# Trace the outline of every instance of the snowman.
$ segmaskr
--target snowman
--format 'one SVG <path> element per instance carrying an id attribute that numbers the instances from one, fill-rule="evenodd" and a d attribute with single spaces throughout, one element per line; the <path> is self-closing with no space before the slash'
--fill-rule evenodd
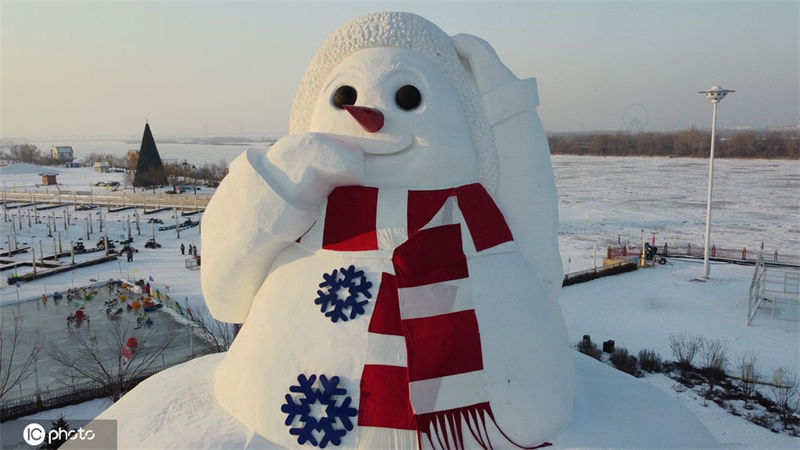
<path id="1" fill-rule="evenodd" d="M 314 445 L 369 448 L 466 447 L 536 447 L 569 419 L 573 401 L 573 363 L 557 298 L 563 272 L 557 246 L 556 194 L 546 138 L 536 112 L 538 97 L 535 79 L 517 79 L 485 41 L 470 35 L 449 36 L 427 20 L 410 13 L 367 14 L 341 27 L 322 45 L 302 80 L 292 109 L 290 133 L 267 150 L 250 149 L 235 160 L 203 216 L 202 288 L 210 312 L 220 320 L 244 325 L 214 373 L 215 396 L 222 408 L 257 434 L 280 446 Z"/>
<path id="2" fill-rule="evenodd" d="M 557 245 L 557 216 L 554 182 L 545 135 L 536 112 L 538 102 L 536 81 L 516 79 L 486 42 L 467 34 L 450 37 L 425 19 L 408 13 L 376 13 L 359 18 L 335 31 L 315 56 L 298 90 L 291 116 L 291 133 L 266 150 L 250 150 L 235 160 L 204 215 L 202 285 L 209 310 L 220 320 L 244 324 L 230 351 L 197 358 L 150 376 L 86 426 L 115 425 L 118 448 L 463 448 L 535 448 L 552 444 L 560 448 L 711 448 L 719 445 L 694 414 L 670 394 L 569 349 L 557 298 L 562 275 Z"/>

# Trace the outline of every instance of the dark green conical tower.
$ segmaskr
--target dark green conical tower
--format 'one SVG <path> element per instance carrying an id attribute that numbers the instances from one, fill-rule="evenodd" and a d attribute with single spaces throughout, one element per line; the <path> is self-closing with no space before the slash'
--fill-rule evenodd
<path id="1" fill-rule="evenodd" d="M 151 131 L 148 123 L 146 123 L 140 149 L 133 185 L 137 187 L 161 185 L 167 184 L 166 174 Z"/>

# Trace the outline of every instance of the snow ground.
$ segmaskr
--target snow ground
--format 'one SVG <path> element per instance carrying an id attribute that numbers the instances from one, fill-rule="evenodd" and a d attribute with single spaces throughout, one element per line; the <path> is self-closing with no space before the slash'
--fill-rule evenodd
<path id="1" fill-rule="evenodd" d="M 720 340 L 727 345 L 728 373 L 734 374 L 736 358 L 750 352 L 757 352 L 761 375 L 770 380 L 774 368 L 782 367 L 797 374 L 800 370 L 800 323 L 770 319 L 769 311 L 759 311 L 750 326 L 745 325 L 752 267 L 728 264 L 715 264 L 712 268 L 710 281 L 704 283 L 693 281 L 701 269 L 697 262 L 672 259 L 666 265 L 599 279 L 563 288 L 559 299 L 566 322 L 570 341 L 576 343 L 587 333 L 596 344 L 612 338 L 617 348 L 626 347 L 634 356 L 642 349 L 654 350 L 665 360 L 674 360 L 669 347 L 669 334 L 678 333 Z M 701 421 L 721 445 L 727 448 L 800 448 L 800 438 L 777 434 L 731 414 L 712 402 L 705 406 L 702 398 L 690 390 L 679 393 L 672 388 L 678 383 L 662 374 L 647 374 L 643 381 L 654 385 L 682 401 Z"/>
<path id="2" fill-rule="evenodd" d="M 659 266 L 595 280 L 563 288 L 559 299 L 567 326 L 570 339 L 575 344 L 587 333 L 595 343 L 613 339 L 617 348 L 624 347 L 634 354 L 643 349 L 654 350 L 665 359 L 674 360 L 669 347 L 669 334 L 682 333 L 720 340 L 727 345 L 729 361 L 734 362 L 736 357 L 752 351 L 757 352 L 762 371 L 771 377 L 773 368 L 782 367 L 796 371 L 800 366 L 800 322 L 772 320 L 767 311 L 760 311 L 750 326 L 745 325 L 753 267 L 728 264 L 716 264 L 712 267 L 710 280 L 705 283 L 693 281 L 702 269 L 697 262 L 670 258 L 668 266 Z"/>
<path id="3" fill-rule="evenodd" d="M 590 334 L 595 342 L 610 339 L 635 353 L 643 347 L 657 351 L 664 359 L 672 359 L 668 345 L 669 334 L 682 332 L 727 342 L 730 359 L 749 351 L 758 352 L 763 373 L 779 366 L 800 371 L 798 323 L 770 320 L 766 314 L 759 314 L 750 327 L 745 326 L 748 290 L 752 272 L 751 266 L 713 265 L 710 283 L 690 282 L 700 274 L 700 264 L 671 259 L 669 265 L 601 279 L 564 288 L 560 299 L 571 341 L 576 342 L 584 334 Z M 702 243 L 706 161 L 662 158 L 596 158 L 555 156 L 553 160 L 559 191 L 561 233 L 560 240 L 565 269 L 574 271 L 593 266 L 593 249 L 599 249 L 598 262 L 606 245 L 620 237 L 635 243 L 655 230 L 657 243 L 673 239 Z M 782 253 L 800 254 L 800 227 L 797 188 L 800 183 L 800 161 L 743 161 L 719 160 L 715 173 L 715 209 L 712 236 L 733 246 L 757 247 L 764 238 L 766 252 L 778 248 Z M 18 291 L 21 298 L 39 297 L 44 290 L 66 290 L 74 281 L 76 285 L 121 276 L 131 279 L 154 277 L 154 287 L 169 285 L 172 298 L 188 300 L 190 304 L 202 304 L 198 272 L 185 269 L 179 243 L 200 245 L 199 228 L 183 231 L 179 241 L 174 231 L 156 232 L 156 240 L 164 246 L 156 251 L 142 248 L 151 230 L 143 223 L 141 236 L 134 234 L 135 244 L 140 250 L 133 262 L 106 263 L 23 284 Z M 644 381 L 660 387 L 686 404 L 723 446 L 737 448 L 800 447 L 800 439 L 776 435 L 722 411 L 713 403 L 705 407 L 688 392 L 678 395 L 666 377 L 648 376 Z M 97 181 L 124 181 L 121 174 L 97 174 L 86 169 L 59 168 L 59 181 L 68 190 Z M 0 175 L 0 185 L 33 185 L 40 178 L 34 173 Z M 115 236 L 123 236 L 128 211 L 108 215 L 107 223 Z M 0 283 L 0 303 L 16 301 L 16 289 L 4 283 Z M 73 212 L 77 224 L 67 232 L 73 239 L 83 234 L 84 213 Z M 46 234 L 46 224 L 21 230 L 31 242 Z M 175 220 L 170 211 L 155 214 L 169 225 Z M 0 241 L 10 232 L 8 223 L 0 222 Z M 81 414 L 93 412 L 90 404 Z M 688 192 L 686 185 L 701 187 Z M 98 414 L 105 406 L 93 410 Z"/>
<path id="4" fill-rule="evenodd" d="M 703 397 L 690 390 L 676 391 L 678 383 L 663 374 L 649 374 L 642 380 L 646 383 L 656 386 L 681 401 L 706 427 L 712 434 L 720 446 L 727 448 L 744 448 L 767 449 L 792 448 L 797 449 L 800 445 L 800 438 L 774 433 L 764 428 L 754 424 L 741 417 L 733 415 L 713 402 L 707 402 L 707 406 L 703 406 Z"/>
<path id="5" fill-rule="evenodd" d="M 574 353 L 578 383 L 574 412 L 571 421 L 547 440 L 555 442 L 557 448 L 613 447 L 620 448 L 643 448 L 659 446 L 666 442 L 668 447 L 685 448 L 691 445 L 699 445 L 705 448 L 714 447 L 713 438 L 698 420 L 677 400 L 665 394 L 660 390 L 576 352 Z M 119 424 L 119 448 L 158 447 L 217 448 L 221 447 L 282 448 L 256 435 L 238 422 L 213 399 L 213 372 L 223 355 L 217 354 L 197 359 L 152 377 L 145 381 L 125 399 L 105 411 L 99 419 L 117 419 Z M 150 413 L 139 420 L 129 420 L 141 411 L 142 404 L 148 405 Z M 214 436 L 202 431 L 208 429 L 219 430 Z M 672 418 L 668 423 L 662 422 L 661 415 Z M 492 442 L 502 441 L 496 435 Z"/>
<path id="6" fill-rule="evenodd" d="M 110 240 L 120 241 L 127 237 L 127 219 L 131 219 L 133 246 L 140 251 L 134 255 L 134 262 L 127 262 L 124 257 L 116 261 L 74 270 L 20 285 L 18 290 L 6 284 L 5 280 L 14 270 L 0 271 L 0 304 L 16 301 L 17 297 L 21 299 L 39 297 L 43 292 L 64 291 L 70 287 L 88 284 L 92 279 L 101 281 L 111 278 L 121 278 L 132 280 L 153 278 L 152 286 L 167 289 L 174 299 L 182 302 L 188 299 L 190 304 L 199 305 L 203 303 L 199 283 L 199 272 L 186 269 L 185 265 L 186 255 L 181 255 L 180 245 L 196 245 L 200 254 L 200 226 L 181 231 L 179 240 L 175 230 L 158 231 L 159 224 L 146 223 L 151 218 L 161 219 L 164 225 L 175 224 L 175 214 L 170 210 L 147 215 L 140 214 L 140 233 L 137 233 L 133 209 L 109 214 L 107 208 L 102 208 L 103 219 L 106 227 L 103 234 L 99 232 L 99 216 L 101 208 L 85 211 L 70 210 L 71 223 L 66 231 L 63 227 L 63 217 L 67 208 L 40 211 L 40 216 L 49 216 L 55 211 L 57 231 L 61 233 L 63 249 L 68 248 L 70 240 L 82 240 L 93 245 L 106 234 Z M 124 183 L 124 175 L 120 173 L 97 173 L 88 168 L 59 168 L 59 186 L 63 191 L 86 190 L 97 181 L 116 181 Z M 23 208 L 22 228 L 16 232 L 20 244 L 34 245 L 37 251 L 40 240 L 46 254 L 52 253 L 53 238 L 47 237 L 47 222 L 27 226 L 27 214 L 32 208 Z M 2 174 L 2 185 L 9 187 L 33 186 L 40 180 L 35 170 L 30 172 Z M 11 233 L 11 225 L 7 222 L 0 222 L 0 248 L 6 249 L 6 240 Z M 159 249 L 144 249 L 145 242 L 154 234 L 158 243 L 163 246 Z M 91 214 L 94 232 L 87 241 L 85 231 L 86 219 Z M 105 188 L 91 186 L 96 193 L 107 192 Z M 17 209 L 9 209 L 8 214 L 14 218 L 18 214 Z M 20 274 L 29 271 L 30 267 L 17 269 Z M 54 186 L 37 188 L 53 192 Z M 200 216 L 194 215 L 191 220 L 198 220 Z M 191 198 L 192 194 L 186 193 L 181 195 Z"/>

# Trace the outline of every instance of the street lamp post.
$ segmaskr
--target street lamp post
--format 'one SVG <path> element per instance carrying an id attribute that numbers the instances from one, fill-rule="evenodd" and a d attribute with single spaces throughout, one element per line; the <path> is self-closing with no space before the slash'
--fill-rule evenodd
<path id="1" fill-rule="evenodd" d="M 709 274 L 709 263 L 710 229 L 710 221 L 712 202 L 713 171 L 714 161 L 716 120 L 717 112 L 717 105 L 726 95 L 736 91 L 721 88 L 720 86 L 715 84 L 710 90 L 702 91 L 698 91 L 711 101 L 713 106 L 711 136 L 711 142 L 709 162 L 708 187 L 704 247 L 703 274 L 701 281 L 707 281 Z"/>

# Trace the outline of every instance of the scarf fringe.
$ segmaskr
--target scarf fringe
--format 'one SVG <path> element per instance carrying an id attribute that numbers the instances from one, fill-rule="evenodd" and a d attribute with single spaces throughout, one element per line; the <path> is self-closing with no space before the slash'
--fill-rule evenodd
<path id="1" fill-rule="evenodd" d="M 469 431 L 476 442 L 483 450 L 494 449 L 489 437 L 486 418 L 488 417 L 502 436 L 511 444 L 521 449 L 530 450 L 551 446 L 551 442 L 546 442 L 533 446 L 523 446 L 514 441 L 498 426 L 488 402 L 448 410 L 435 412 L 416 416 L 418 446 L 423 448 L 422 435 L 426 437 L 434 449 L 457 450 L 464 450 L 464 433 L 462 427 L 462 423 L 466 424 Z"/>

